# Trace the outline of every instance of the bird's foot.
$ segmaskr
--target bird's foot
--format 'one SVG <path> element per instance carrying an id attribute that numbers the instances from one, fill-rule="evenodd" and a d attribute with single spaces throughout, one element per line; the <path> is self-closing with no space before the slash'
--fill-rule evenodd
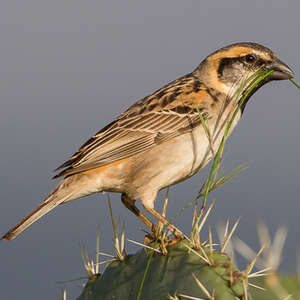
<path id="1" fill-rule="evenodd" d="M 173 246 L 180 242 L 180 241 L 184 239 L 184 236 L 182 235 L 172 238 L 167 234 L 165 233 L 160 230 L 155 232 L 149 233 L 147 233 L 144 238 L 144 244 L 147 245 L 154 246 L 158 245 L 160 250 L 163 255 L 167 255 L 168 253 L 168 248 Z"/>

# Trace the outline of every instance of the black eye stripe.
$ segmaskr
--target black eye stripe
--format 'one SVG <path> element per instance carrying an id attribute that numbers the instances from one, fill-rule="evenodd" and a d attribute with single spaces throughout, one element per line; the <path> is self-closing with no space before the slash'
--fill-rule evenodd
<path id="1" fill-rule="evenodd" d="M 239 63 L 243 63 L 244 57 L 232 57 L 228 58 L 224 57 L 226 58 L 222 58 L 220 61 L 218 69 L 218 76 L 221 77 L 225 68 L 229 68 L 233 66 L 234 64 Z"/>
<path id="2" fill-rule="evenodd" d="M 265 64 L 267 62 L 255 54 L 248 54 L 246 55 L 235 57 L 225 57 L 221 59 L 218 68 L 217 72 L 219 78 L 223 76 L 223 73 L 224 69 L 228 68 L 232 68 L 235 64 L 243 64 L 246 68 L 250 67 L 248 66 L 259 67 Z"/>
<path id="3" fill-rule="evenodd" d="M 230 67 L 237 59 L 238 58 L 222 58 L 219 64 L 218 70 L 217 73 L 218 71 L 218 76 L 222 76 L 223 74 L 223 72 L 226 67 Z"/>

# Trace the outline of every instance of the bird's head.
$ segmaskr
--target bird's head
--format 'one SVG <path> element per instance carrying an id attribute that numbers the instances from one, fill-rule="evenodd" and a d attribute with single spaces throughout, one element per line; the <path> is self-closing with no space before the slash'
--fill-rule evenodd
<path id="1" fill-rule="evenodd" d="M 253 90 L 252 94 L 260 87 L 266 83 L 275 80 L 291 79 L 294 75 L 292 71 L 287 65 L 277 58 L 273 51 L 259 44 L 247 42 L 243 42 L 227 46 L 220 49 L 208 56 L 199 66 L 196 70 L 198 73 L 201 79 L 207 86 L 212 87 L 225 94 L 230 96 L 237 91 L 241 84 L 249 79 L 254 78 L 262 71 L 266 71 L 273 70 L 273 72 L 268 76 Z M 245 91 L 249 86 L 249 84 L 242 87 Z M 251 84 L 251 80 L 247 81 Z"/>

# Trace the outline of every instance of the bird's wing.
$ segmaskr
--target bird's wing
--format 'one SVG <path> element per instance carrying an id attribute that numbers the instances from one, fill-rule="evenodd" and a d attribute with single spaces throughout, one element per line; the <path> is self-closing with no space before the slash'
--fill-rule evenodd
<path id="1" fill-rule="evenodd" d="M 85 143 L 80 148 L 71 158 L 56 169 L 67 168 L 53 178 L 77 173 L 88 170 L 108 164 L 136 154 L 152 147 L 158 144 L 182 134 L 201 124 L 199 111 L 205 119 L 209 118 L 206 108 L 208 99 L 210 96 L 207 90 L 197 78 L 191 74 L 189 74 L 171 83 L 149 96 L 137 102 L 122 114 L 114 121 L 96 134 Z"/>

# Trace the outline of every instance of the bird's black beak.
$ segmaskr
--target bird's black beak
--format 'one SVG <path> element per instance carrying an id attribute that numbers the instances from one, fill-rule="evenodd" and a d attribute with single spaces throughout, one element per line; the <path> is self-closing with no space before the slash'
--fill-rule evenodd
<path id="1" fill-rule="evenodd" d="M 290 79 L 294 77 L 294 74 L 292 70 L 284 63 L 280 60 L 276 58 L 272 61 L 274 62 L 269 63 L 265 69 L 263 70 L 268 71 L 273 71 L 272 73 L 258 83 L 251 91 L 244 100 L 244 101 L 241 107 L 242 113 L 244 109 L 246 105 L 246 104 L 252 95 L 261 87 L 267 83 L 274 80 L 285 80 Z"/>
<path id="2" fill-rule="evenodd" d="M 268 65 L 268 70 L 273 70 L 273 72 L 269 75 L 269 79 L 272 80 L 283 80 L 290 79 L 294 77 L 294 74 L 292 70 L 284 63 L 280 60 L 276 58 L 272 63 Z"/>

